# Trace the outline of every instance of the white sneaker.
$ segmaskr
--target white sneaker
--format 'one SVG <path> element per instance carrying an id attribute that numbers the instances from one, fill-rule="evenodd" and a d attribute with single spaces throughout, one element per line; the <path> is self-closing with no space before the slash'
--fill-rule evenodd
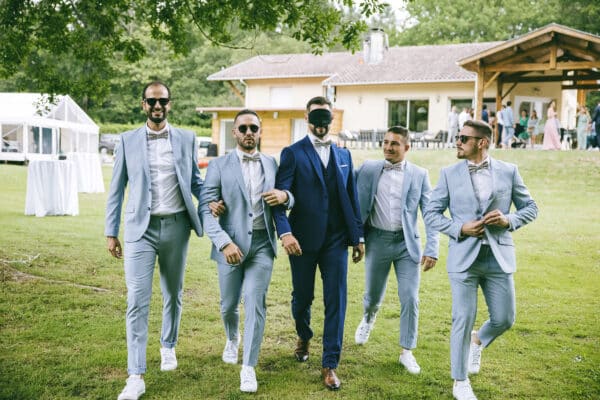
<path id="1" fill-rule="evenodd" d="M 405 350 L 401 353 L 401 354 L 399 358 L 399 362 L 406 368 L 408 372 L 415 375 L 420 373 L 421 369 L 411 351 Z"/>
<path id="2" fill-rule="evenodd" d="M 240 374 L 240 390 L 243 392 L 249 392 L 253 393 L 257 391 L 257 382 L 254 368 L 249 366 L 243 365 Z"/>
<path id="3" fill-rule="evenodd" d="M 481 356 L 483 348 L 483 345 L 479 345 L 471 341 L 470 346 L 468 357 L 468 374 L 478 374 L 480 370 L 481 362 Z M 472 341 L 474 335 L 476 338 L 476 331 L 472 331 Z"/>
<path id="4" fill-rule="evenodd" d="M 375 317 L 373 317 L 369 323 L 366 318 L 367 317 L 363 317 L 355 333 L 355 340 L 356 344 L 363 345 L 368 341 L 370 333 L 373 328 L 375 321 Z"/>
<path id="5" fill-rule="evenodd" d="M 237 364 L 238 360 L 238 350 L 240 341 L 240 337 L 238 333 L 237 341 L 227 340 L 222 356 L 222 360 L 226 363 L 231 364 Z"/>
<path id="6" fill-rule="evenodd" d="M 162 347 L 160 350 L 161 358 L 161 368 L 160 366 L 161 371 L 168 371 L 175 370 L 178 366 L 175 352 L 175 348 L 166 348 Z"/>
<path id="7" fill-rule="evenodd" d="M 118 397 L 118 400 L 138 400 L 140 396 L 145 393 L 145 383 L 141 376 L 142 375 L 130 375 L 126 381 L 126 386 Z"/>
<path id="8" fill-rule="evenodd" d="M 475 396 L 471 387 L 469 379 L 462 381 L 455 381 L 453 388 L 453 397 L 457 400 L 477 400 L 476 396 Z"/>

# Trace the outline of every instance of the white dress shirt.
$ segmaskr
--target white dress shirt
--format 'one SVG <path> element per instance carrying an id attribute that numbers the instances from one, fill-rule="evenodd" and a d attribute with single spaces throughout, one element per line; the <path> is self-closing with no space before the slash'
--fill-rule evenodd
<path id="1" fill-rule="evenodd" d="M 245 153 L 236 148 L 236 152 L 240 162 L 247 194 L 250 199 L 253 211 L 253 230 L 259 230 L 266 229 L 264 218 L 264 212 L 261 193 L 262 195 L 265 179 L 265 177 L 261 161 L 244 161 L 244 156 L 245 154 L 250 156 L 259 155 L 259 152 L 255 151 L 254 153 Z"/>
<path id="2" fill-rule="evenodd" d="M 169 215 L 186 210 L 176 174 L 170 137 L 151 140 L 147 140 L 147 147 L 148 159 L 151 182 L 151 192 L 152 196 L 151 207 L 151 215 Z M 158 134 L 170 131 L 168 123 L 166 127 L 159 132 L 153 131 L 146 126 L 147 134 Z"/>
<path id="3" fill-rule="evenodd" d="M 315 142 L 323 142 L 322 140 L 318 138 L 313 134 L 309 132 L 308 134 L 309 138 L 321 160 L 324 166 L 327 167 L 329 160 L 331 148 L 330 144 L 328 145 L 315 145 Z"/>
<path id="4" fill-rule="evenodd" d="M 375 197 L 372 211 L 369 217 L 369 222 L 372 227 L 382 230 L 395 232 L 402 230 L 402 210 L 403 201 L 402 196 L 404 176 L 406 161 L 404 160 L 399 163 L 401 166 L 401 170 L 389 169 L 384 169 L 380 177 Z M 392 164 L 385 160 L 386 165 L 392 165 Z"/>
<path id="5" fill-rule="evenodd" d="M 469 160 L 468 165 L 473 165 L 478 166 L 487 160 L 489 167 L 486 169 L 480 169 L 470 174 L 471 179 L 474 191 L 479 204 L 479 208 L 481 213 L 485 211 L 483 207 L 487 204 L 492 192 L 492 181 L 490 160 L 488 155 L 480 164 L 471 163 Z M 489 244 L 484 235 L 482 244 Z"/>

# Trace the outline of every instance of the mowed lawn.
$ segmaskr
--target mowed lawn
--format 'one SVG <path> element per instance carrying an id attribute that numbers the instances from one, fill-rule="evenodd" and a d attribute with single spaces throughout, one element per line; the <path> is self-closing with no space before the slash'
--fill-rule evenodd
<path id="1" fill-rule="evenodd" d="M 0 399 L 116 399 L 126 380 L 125 304 L 126 298 L 122 262 L 111 258 L 106 250 L 103 229 L 106 194 L 79 194 L 80 216 L 38 218 L 24 215 L 27 167 L 0 164 Z M 162 303 L 156 275 L 152 301 L 145 399 L 235 399 L 242 398 L 285 399 L 339 398 L 358 399 L 452 399 L 449 365 L 449 335 L 451 323 L 450 289 L 445 269 L 447 239 L 443 236 L 437 268 L 422 275 L 420 294 L 420 336 L 415 355 L 423 370 L 419 376 L 409 375 L 398 362 L 399 307 L 393 273 L 371 338 L 366 346 L 354 345 L 354 332 L 361 318 L 364 263 L 350 264 L 348 302 L 344 347 L 338 373 L 344 383 L 340 392 L 328 392 L 320 381 L 320 358 L 323 311 L 321 285 L 318 278 L 313 313 L 313 352 L 308 363 L 297 363 L 291 356 L 296 337 L 290 313 L 291 282 L 287 257 L 277 258 L 268 298 L 268 313 L 264 341 L 257 370 L 259 389 L 253 396 L 239 392 L 239 366 L 225 365 L 220 359 L 225 340 L 220 316 L 216 267 L 210 259 L 210 240 L 192 237 L 185 282 L 184 309 L 177 352 L 180 366 L 174 372 L 160 373 L 159 336 Z M 492 156 L 518 164 L 523 177 L 539 207 L 539 219 L 513 234 L 517 245 L 518 271 L 516 275 L 517 319 L 515 326 L 483 352 L 481 373 L 471 379 L 478 399 L 600 399 L 600 153 L 589 152 L 493 151 Z M 454 150 L 411 150 L 408 159 L 429 169 L 432 184 L 436 184 L 440 168 L 456 161 Z M 356 165 L 368 158 L 381 158 L 381 150 L 353 150 Z M 485 304 L 480 294 L 478 325 L 487 318 Z M 107 189 L 111 168 L 104 168 Z"/>

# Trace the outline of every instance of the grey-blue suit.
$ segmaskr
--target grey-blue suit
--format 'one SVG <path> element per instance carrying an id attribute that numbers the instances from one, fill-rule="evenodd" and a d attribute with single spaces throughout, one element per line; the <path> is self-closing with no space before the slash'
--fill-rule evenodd
<path id="1" fill-rule="evenodd" d="M 205 232 L 213 242 L 211 258 L 217 262 L 221 295 L 221 312 L 228 340 L 237 341 L 239 317 L 238 306 L 243 289 L 245 313 L 244 349 L 243 364 L 254 367 L 257 363 L 264 330 L 266 314 L 266 296 L 271 277 L 273 262 L 276 252 L 276 235 L 270 206 L 262 199 L 264 224 L 267 230 L 253 230 L 253 208 L 246 188 L 239 158 L 236 151 L 210 161 L 202 191 L 202 199 L 200 207 Z M 261 164 L 265 179 L 262 191 L 268 191 L 274 187 L 277 164 L 273 157 L 261 154 Z M 233 242 L 237 245 L 243 254 L 241 264 L 234 266 L 228 264 L 221 250 L 226 245 Z M 217 219 L 212 216 L 208 203 L 223 200 L 228 210 Z"/>
<path id="2" fill-rule="evenodd" d="M 420 279 L 420 270 L 419 265 L 422 255 L 420 236 L 417 226 L 417 214 L 420 206 L 422 212 L 428 203 L 431 190 L 427 171 L 407 161 L 405 165 L 402 188 L 402 231 L 398 232 L 383 231 L 369 226 L 369 218 L 372 213 L 379 183 L 384 167 L 384 160 L 364 162 L 356 173 L 357 189 L 362 221 L 364 225 L 366 251 L 365 270 L 364 316 L 369 323 L 374 318 L 382 301 L 391 264 L 393 263 L 398 285 L 398 295 L 401 303 L 400 324 L 400 344 L 403 348 L 410 349 L 416 347 L 417 340 L 419 303 L 418 295 Z M 427 239 L 424 255 L 437 259 L 439 247 L 439 233 L 426 227 Z"/>
<path id="3" fill-rule="evenodd" d="M 513 274 L 516 270 L 516 261 L 514 243 L 510 232 L 516 230 L 535 219 L 537 215 L 537 206 L 523 182 L 516 165 L 490 158 L 490 168 L 492 188 L 490 197 L 481 206 L 476 196 L 468 169 L 467 161 L 462 161 L 443 169 L 424 216 L 426 224 L 450 237 L 447 265 L 452 291 L 451 369 L 453 379 L 466 380 L 470 334 L 477 313 L 477 291 L 480 284 L 487 303 L 490 317 L 477 332 L 483 345 L 487 346 L 497 337 L 513 325 L 516 311 Z M 510 227 L 485 226 L 485 236 L 490 245 L 482 245 L 482 239 L 470 236 L 460 237 L 463 223 L 481 219 L 486 213 L 499 209 L 508 219 Z M 443 214 L 447 208 L 450 213 L 449 218 Z M 510 211 L 513 204 L 516 210 Z"/>
<path id="4" fill-rule="evenodd" d="M 177 180 L 186 209 L 182 212 L 166 216 L 151 216 L 151 181 L 147 149 L 146 127 L 123 133 L 115 151 L 115 160 L 106 208 L 105 235 L 118 237 L 122 206 L 126 187 L 129 186 L 124 216 L 124 253 L 125 277 L 128 291 L 126 320 L 128 351 L 128 374 L 143 374 L 146 370 L 146 350 L 148 330 L 148 314 L 151 294 L 154 266 L 158 255 L 163 300 L 163 317 L 161 339 L 161 346 L 171 348 L 176 344 L 181 313 L 183 279 L 190 233 L 192 228 L 201 237 L 202 229 L 197 209 L 193 202 L 192 195 L 199 199 L 202 183 L 197 161 L 197 147 L 195 133 L 170 127 L 169 134 Z"/>

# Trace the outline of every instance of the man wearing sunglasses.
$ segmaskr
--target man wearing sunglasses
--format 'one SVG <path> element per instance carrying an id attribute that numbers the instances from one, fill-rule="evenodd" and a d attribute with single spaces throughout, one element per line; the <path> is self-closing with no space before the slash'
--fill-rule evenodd
<path id="1" fill-rule="evenodd" d="M 175 353 L 182 306 L 182 290 L 188 245 L 191 228 L 201 237 L 202 229 L 198 212 L 193 202 L 192 195 L 199 200 L 202 183 L 198 167 L 196 137 L 194 133 L 176 128 L 167 123 L 167 117 L 172 105 L 169 88 L 162 82 L 154 81 L 145 86 L 142 92 L 142 108 L 147 117 L 146 124 L 141 128 L 121 134 L 119 143 L 116 148 L 114 168 L 107 201 L 105 229 L 108 251 L 116 258 L 124 257 L 124 267 L 127 295 L 126 330 L 128 353 L 128 375 L 127 383 L 118 400 L 137 400 L 145 391 L 143 375 L 146 371 L 146 351 L 148 336 L 148 318 L 155 262 L 158 257 L 161 288 L 163 299 L 163 316 L 161 336 L 161 371 L 173 370 L 178 366 Z M 122 207 L 126 186 L 130 186 L 124 216 L 124 249 L 118 238 Z"/>
<path id="2" fill-rule="evenodd" d="M 221 313 L 227 339 L 222 356 L 224 363 L 237 364 L 240 337 L 238 328 L 240 299 L 243 293 L 245 312 L 243 354 L 240 376 L 240 390 L 244 392 L 256 392 L 258 387 L 254 368 L 257 363 L 264 330 L 266 315 L 266 297 L 277 247 L 277 240 L 270 206 L 282 204 L 293 205 L 293 200 L 288 193 L 274 189 L 277 166 L 275 159 L 257 151 L 261 131 L 259 118 L 255 111 L 245 109 L 235 116 L 232 133 L 237 145 L 235 150 L 210 162 L 202 191 L 200 207 L 205 232 L 213 242 L 211 257 L 217 263 L 221 300 Z M 227 211 L 221 214 L 219 220 L 213 216 L 211 203 L 221 202 Z"/>
<path id="3" fill-rule="evenodd" d="M 476 374 L 480 370 L 482 350 L 514 324 L 516 310 L 513 274 L 516 270 L 515 250 L 511 233 L 537 218 L 537 207 L 522 179 L 516 165 L 494 159 L 487 155 L 492 133 L 491 127 L 483 121 L 467 121 L 457 138 L 457 158 L 464 160 L 441 170 L 438 184 L 433 191 L 424 216 L 426 225 L 449 236 L 447 267 L 452 293 L 452 325 L 450 342 L 451 354 L 451 375 L 454 380 L 453 395 L 457 400 L 476 400 L 467 374 Z M 488 306 L 489 318 L 478 330 L 471 331 L 474 325 L 477 309 L 477 292 L 480 285 Z M 449 216 L 443 214 L 448 208 Z"/>
<path id="4" fill-rule="evenodd" d="M 398 361 L 412 374 L 420 374 L 420 367 L 412 353 L 417 344 L 419 306 L 420 263 L 425 271 L 432 269 L 437 262 L 439 247 L 439 233 L 426 226 L 427 239 L 425 249 L 422 253 L 420 237 L 417 227 L 417 215 L 419 207 L 423 211 L 429 200 L 431 189 L 427 170 L 417 166 L 406 160 L 405 156 L 410 148 L 408 130 L 400 126 L 394 126 L 389 128 L 384 137 L 382 146 L 385 160 L 366 160 L 357 171 L 356 178 L 362 220 L 364 224 L 366 253 L 365 266 L 365 291 L 363 301 L 363 317 L 355 333 L 355 343 L 362 345 L 367 342 L 384 295 L 389 272 L 392 264 L 396 275 L 400 304 L 400 346 L 403 348 Z"/>
<path id="5" fill-rule="evenodd" d="M 361 243 L 362 227 L 356 189 L 353 177 L 353 167 L 350 152 L 337 146 L 328 139 L 333 118 L 330 101 L 323 97 L 314 97 L 307 103 L 306 110 L 309 132 L 305 138 L 282 150 L 281 161 L 275 186 L 279 189 L 291 191 L 296 201 L 288 217 L 283 206 L 277 206 L 274 211 L 277 230 L 284 248 L 289 256 L 291 266 L 293 290 L 292 297 L 292 311 L 298 337 L 295 356 L 298 361 L 303 362 L 309 358 L 309 342 L 313 335 L 310 323 L 317 264 L 321 272 L 325 310 L 323 337 L 322 376 L 325 386 L 331 390 L 338 390 L 341 384 L 335 372 L 340 359 L 346 307 L 348 245 L 353 246 L 353 262 L 361 261 L 365 246 Z"/>

